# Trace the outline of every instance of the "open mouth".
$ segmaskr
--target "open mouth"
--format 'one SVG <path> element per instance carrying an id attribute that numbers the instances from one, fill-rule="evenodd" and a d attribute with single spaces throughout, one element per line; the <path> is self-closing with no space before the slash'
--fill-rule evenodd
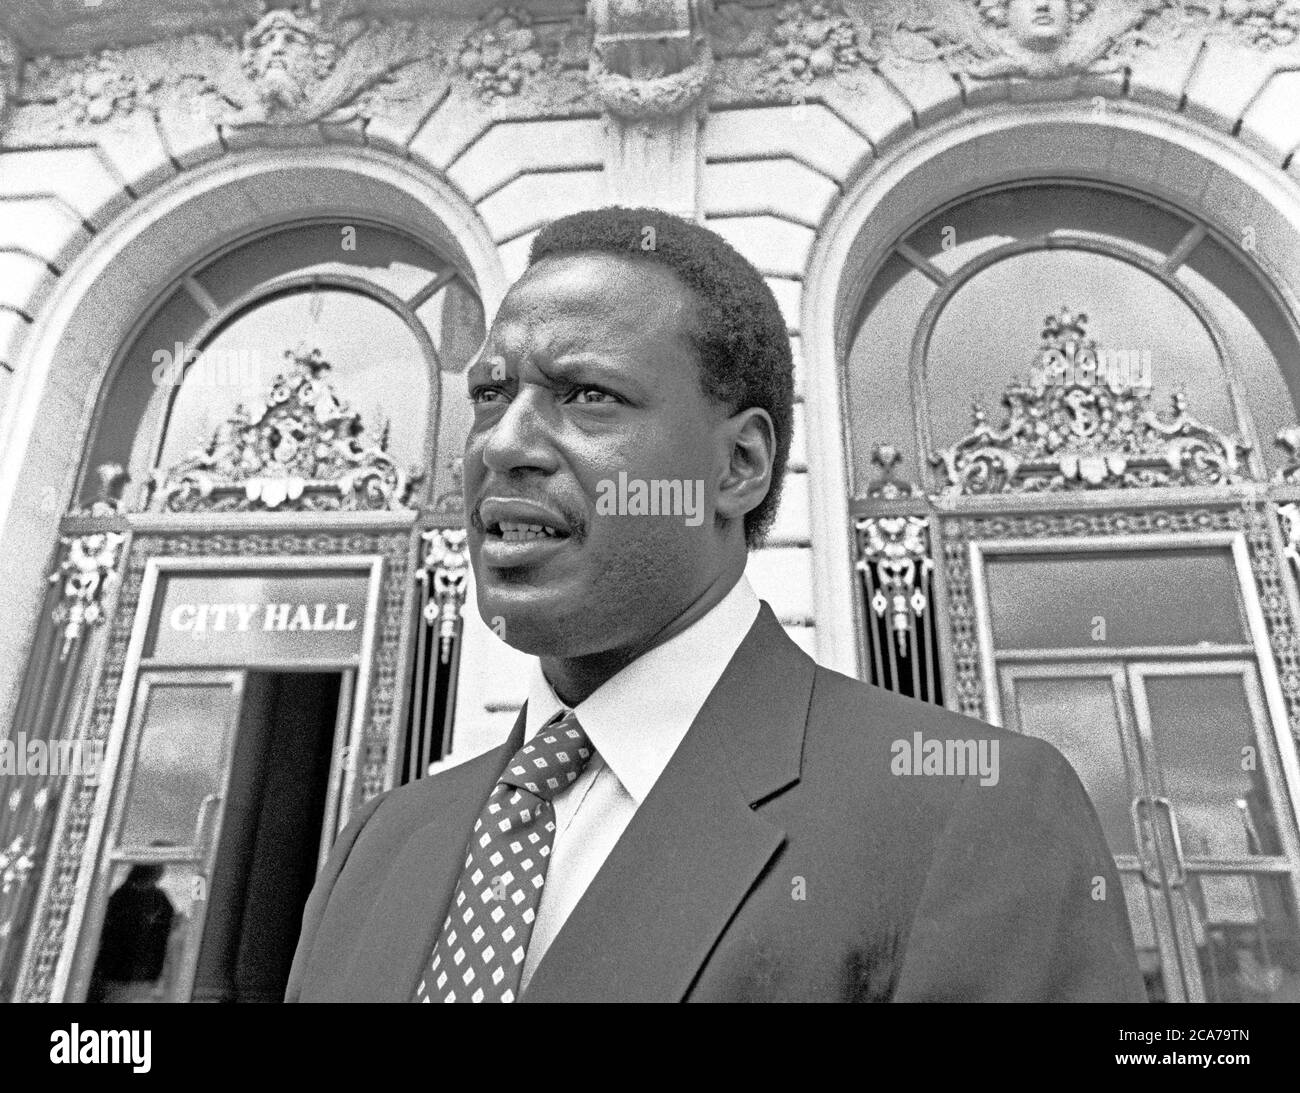
<path id="1" fill-rule="evenodd" d="M 540 524 L 527 524 L 516 522 L 504 521 L 485 525 L 487 535 L 499 538 L 502 542 L 525 542 L 540 539 L 560 539 L 569 537 L 555 528 Z"/>
<path id="2" fill-rule="evenodd" d="M 525 568 L 540 565 L 561 550 L 575 532 L 567 520 L 548 504 L 512 497 L 488 496 L 478 505 L 476 525 L 483 531 L 482 558 L 489 567 L 494 569 Z"/>

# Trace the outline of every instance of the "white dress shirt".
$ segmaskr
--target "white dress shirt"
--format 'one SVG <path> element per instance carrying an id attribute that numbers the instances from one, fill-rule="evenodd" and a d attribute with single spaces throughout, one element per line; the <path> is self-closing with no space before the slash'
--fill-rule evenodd
<path id="1" fill-rule="evenodd" d="M 760 602 L 746 577 L 742 576 L 722 600 L 687 629 L 633 661 L 573 709 L 597 753 L 579 778 L 554 798 L 556 830 L 544 886 L 523 968 L 521 988 L 526 987 L 540 960 L 670 760 L 758 615 Z M 524 740 L 528 740 L 564 707 L 535 660 L 529 686 Z"/>

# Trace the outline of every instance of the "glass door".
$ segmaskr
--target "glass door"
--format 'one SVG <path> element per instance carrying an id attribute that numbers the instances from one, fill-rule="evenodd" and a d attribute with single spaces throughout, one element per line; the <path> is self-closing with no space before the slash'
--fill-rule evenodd
<path id="1" fill-rule="evenodd" d="M 1283 821 L 1284 781 L 1269 738 L 1267 714 L 1253 662 L 1243 660 L 1128 664 L 1127 675 L 1148 778 L 1142 807 L 1154 854 L 1159 858 L 1176 937 L 1185 992 L 1190 1000 L 1229 1001 L 1300 1001 L 1300 927 L 1296 912 L 1296 837 L 1292 825 Z"/>
<path id="2" fill-rule="evenodd" d="M 209 900 L 208 896 L 228 788 L 234 739 L 242 704 L 245 679 L 242 671 L 143 671 L 140 675 L 120 768 L 124 775 L 116 791 L 92 900 L 88 944 L 79 982 L 88 1002 L 182 1001 L 190 998 Z"/>
<path id="3" fill-rule="evenodd" d="M 1155 1001 L 1300 1001 L 1300 928 L 1296 913 L 1295 833 L 1279 808 L 1284 786 L 1254 665 L 1249 659 L 1138 661 L 1114 660 L 1083 663 L 1007 664 L 998 671 L 1006 727 L 1049 741 L 1071 760 L 1096 810 L 1122 880 L 1126 906 L 1149 996 Z"/>
<path id="4" fill-rule="evenodd" d="M 1080 664 L 1012 664 L 999 671 L 1005 727 L 1048 741 L 1064 754 L 1077 772 L 1098 816 L 1118 870 L 1144 982 L 1152 1000 L 1181 1000 L 1185 995 L 1178 970 L 1181 962 L 1169 904 L 1163 896 L 1168 884 L 1159 860 L 1150 855 L 1146 827 L 1149 818 L 1142 813 L 1140 804 L 1146 797 L 1142 762 L 1123 665 L 1112 661 Z"/>

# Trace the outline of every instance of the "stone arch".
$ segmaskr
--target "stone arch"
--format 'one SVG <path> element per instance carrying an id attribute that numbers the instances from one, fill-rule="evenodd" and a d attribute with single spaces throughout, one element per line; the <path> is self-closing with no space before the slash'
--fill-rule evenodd
<path id="1" fill-rule="evenodd" d="M 18 455 L 0 466 L 0 550 L 9 561 L 9 577 L 0 593 L 0 611 L 10 621 L 0 638 L 0 663 L 21 664 L 35 624 L 48 561 L 62 515 L 73 492 L 81 451 L 89 436 L 102 386 L 117 350 L 159 294 L 194 263 L 232 241 L 288 218 L 357 216 L 380 221 L 424 241 L 458 265 L 478 289 L 487 315 L 493 313 L 508 284 L 495 244 L 478 214 L 451 186 L 429 172 L 373 149 L 333 147 L 252 149 L 224 156 L 184 172 L 130 205 L 78 252 L 54 287 L 24 345 L 20 381 L 0 416 L 0 448 Z M 21 674 L 0 676 L 0 720 L 11 714 Z"/>
<path id="2" fill-rule="evenodd" d="M 1290 257 L 1300 251 L 1300 190 L 1295 181 L 1239 141 L 1178 116 L 1136 104 L 1100 112 L 1083 102 L 1026 104 L 968 110 L 902 139 L 870 166 L 836 204 L 820 228 L 807 267 L 801 303 L 801 331 L 807 429 L 814 587 L 819 661 L 852 675 L 858 671 L 854 635 L 862 624 L 853 579 L 845 449 L 840 410 L 840 374 L 857 308 L 876 269 L 893 243 L 923 217 L 963 195 L 1002 184 L 1039 179 L 1105 181 L 1180 207 L 1195 205 L 1201 217 L 1230 241 L 1249 237 L 1259 272 L 1290 316 L 1300 316 L 1300 271 Z"/>

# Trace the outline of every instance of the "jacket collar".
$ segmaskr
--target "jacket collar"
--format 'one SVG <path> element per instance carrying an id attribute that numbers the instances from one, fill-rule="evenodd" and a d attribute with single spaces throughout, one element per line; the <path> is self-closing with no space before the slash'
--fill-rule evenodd
<path id="1" fill-rule="evenodd" d="M 672 759 L 539 963 L 520 1001 L 677 1001 L 686 995 L 722 932 L 784 841 L 784 831 L 752 809 L 798 781 L 815 665 L 785 634 L 766 603 Z"/>
<path id="2" fill-rule="evenodd" d="M 716 941 L 784 840 L 784 830 L 754 812 L 754 807 L 798 781 L 816 664 L 787 636 L 766 602 L 664 771 L 538 965 L 520 1001 L 668 1001 L 681 999 L 689 990 Z M 375 901 L 349 976 L 357 998 L 409 1002 L 439 933 L 465 859 L 465 845 L 476 817 L 507 761 L 524 742 L 525 708 L 504 745 L 440 775 L 428 822 L 413 832 L 397 856 Z M 412 896 L 422 911 L 412 916 Z"/>

